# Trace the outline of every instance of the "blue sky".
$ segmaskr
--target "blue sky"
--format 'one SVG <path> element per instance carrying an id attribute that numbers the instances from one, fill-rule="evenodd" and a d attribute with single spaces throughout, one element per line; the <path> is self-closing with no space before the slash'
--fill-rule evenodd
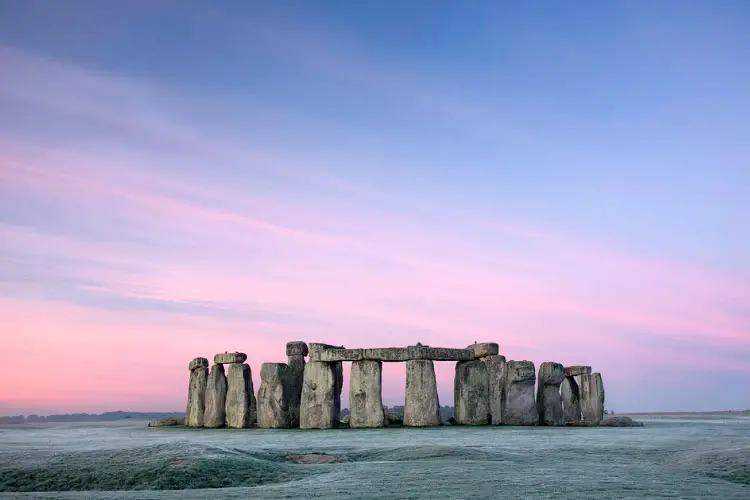
<path id="1" fill-rule="evenodd" d="M 750 366 L 750 164 L 750 33 L 750 5 L 742 1 L 560 2 L 244 2 L 49 2 L 0 2 L 0 144 L 5 162 L 0 205 L 4 263 L 0 275 L 6 297 L 51 313 L 60 303 L 96 310 L 97 321 L 116 330 L 122 309 L 205 315 L 208 303 L 217 319 L 252 331 L 251 321 L 272 316 L 303 338 L 314 325 L 341 342 L 381 344 L 394 339 L 377 333 L 419 310 L 405 331 L 430 332 L 433 324 L 447 325 L 444 340 L 463 344 L 462 322 L 489 333 L 496 329 L 498 343 L 525 349 L 507 357 L 571 355 L 550 347 L 564 335 L 574 335 L 593 359 L 613 360 L 623 348 L 676 345 L 685 366 L 712 355 L 711 380 L 738 380 L 736 371 L 718 367 L 729 349 L 735 366 Z M 312 304 L 340 278 L 361 301 L 345 307 L 334 300 L 297 312 L 306 294 Z M 618 407 L 641 408 L 622 367 L 613 366 Z M 196 289 L 191 293 L 155 273 L 171 265 Z M 291 237 L 344 244 L 311 250 L 294 241 L 265 239 Z M 214 296 L 212 289 L 222 279 L 236 287 L 234 297 Z M 33 325 L 23 323 L 13 333 L 19 350 Z M 267 337 L 268 347 L 283 351 L 286 331 Z M 715 398 L 715 405 L 748 404 L 728 392 Z M 378 278 L 392 275 L 402 290 L 397 298 Z M 669 406 L 692 405 L 688 392 Z M 374 301 L 384 307 L 378 315 L 367 308 Z M 292 291 L 267 290 L 282 281 Z M 425 259 L 435 268 L 416 274 Z M 558 324 L 560 310 L 575 317 Z M 66 317 L 71 329 L 84 319 Z M 502 299 L 519 304 L 493 308 Z M 543 304 L 530 312 L 521 303 Z"/>

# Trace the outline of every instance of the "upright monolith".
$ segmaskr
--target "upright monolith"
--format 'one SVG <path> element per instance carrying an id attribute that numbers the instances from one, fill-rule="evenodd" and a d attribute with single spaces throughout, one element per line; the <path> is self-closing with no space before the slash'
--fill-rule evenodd
<path id="1" fill-rule="evenodd" d="M 189 365 L 190 374 L 188 400 L 185 417 L 185 425 L 189 427 L 203 427 L 204 423 L 205 404 L 205 400 L 208 376 L 208 362 L 207 358 L 199 357 L 192 360 Z"/>
<path id="2" fill-rule="evenodd" d="M 253 426 L 257 421 L 257 413 L 256 398 L 254 392 L 251 369 L 249 365 L 245 363 L 235 363 L 228 365 L 227 374 L 226 421 L 227 427 L 232 428 L 248 428 Z"/>
<path id="3" fill-rule="evenodd" d="M 456 364 L 454 383 L 454 419 L 458 425 L 485 425 L 490 423 L 489 392 L 489 382 L 487 366 L 482 360 L 477 359 L 473 361 L 461 361 Z"/>
<path id="4" fill-rule="evenodd" d="M 385 426 L 385 414 L 382 402 L 382 362 L 373 360 L 352 361 L 350 381 L 350 416 L 349 425 L 353 428 L 373 428 Z"/>
<path id="5" fill-rule="evenodd" d="M 593 373 L 589 374 L 582 374 L 580 377 L 580 397 L 582 416 L 582 422 L 589 424 L 598 424 L 604 417 L 604 413 L 605 391 L 604 393 L 602 378 L 600 373 Z"/>
<path id="6" fill-rule="evenodd" d="M 555 426 L 563 426 L 565 423 L 560 392 L 560 385 L 565 378 L 563 365 L 555 362 L 543 362 L 540 366 L 538 372 L 537 395 L 536 399 L 537 403 L 538 416 L 540 425 Z"/>
<path id="7" fill-rule="evenodd" d="M 304 377 L 305 358 L 308 354 L 308 347 L 305 342 L 297 341 L 286 343 L 286 348 L 289 383 L 289 413 L 290 427 L 294 428 L 299 427 L 301 395 Z"/>
<path id="8" fill-rule="evenodd" d="M 562 400 L 564 419 L 565 423 L 573 424 L 581 422 L 581 412 L 579 386 L 574 376 L 566 376 L 562 383 L 561 382 L 560 392 Z"/>
<path id="9" fill-rule="evenodd" d="M 290 427 L 289 412 L 288 367 L 285 363 L 263 363 L 261 367 L 261 381 L 257 401 L 257 419 L 259 428 L 286 428 Z"/>
<path id="10" fill-rule="evenodd" d="M 335 363 L 312 361 L 304 367 L 304 380 L 302 389 L 300 411 L 300 428 L 307 429 L 325 429 L 337 427 L 336 395 L 337 385 Z"/>
<path id="11" fill-rule="evenodd" d="M 506 362 L 505 391 L 505 403 L 503 407 L 503 423 L 510 425 L 536 425 L 539 421 L 535 398 L 535 367 L 532 361 L 511 361 Z"/>
<path id="12" fill-rule="evenodd" d="M 506 363 L 506 358 L 501 355 L 491 355 L 481 359 L 487 365 L 489 392 L 489 404 L 491 419 L 490 423 L 493 425 L 499 425 L 503 423 L 503 414 L 502 410 L 505 398 L 504 392 Z"/>
<path id="13" fill-rule="evenodd" d="M 408 360 L 406 364 L 406 383 L 404 417 L 403 424 L 407 426 L 420 427 L 441 425 L 440 410 L 433 360 Z"/>
<path id="14" fill-rule="evenodd" d="M 225 409 L 227 392 L 227 381 L 223 364 L 214 364 L 211 368 L 207 383 L 204 422 L 204 427 L 211 428 L 220 428 L 226 426 L 226 413 Z"/>

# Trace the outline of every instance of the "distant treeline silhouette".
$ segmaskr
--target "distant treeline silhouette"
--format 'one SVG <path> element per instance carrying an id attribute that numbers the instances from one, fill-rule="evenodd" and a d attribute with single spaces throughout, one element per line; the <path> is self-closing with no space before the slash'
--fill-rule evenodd
<path id="1" fill-rule="evenodd" d="M 60 414 L 55 414 L 46 416 L 42 416 L 34 414 L 28 415 L 0 416 L 0 425 L 5 424 L 27 424 L 50 423 L 73 422 L 102 422 L 123 420 L 127 419 L 140 420 L 148 420 L 172 418 L 180 418 L 184 416 L 184 412 L 138 412 L 115 411 L 98 414 L 82 413 Z M 446 419 L 454 416 L 454 410 L 452 406 L 443 406 L 440 410 L 442 417 Z M 390 412 L 403 413 L 404 409 L 403 405 L 391 406 L 393 407 L 384 406 L 385 411 Z M 341 417 L 351 414 L 348 407 L 341 410 Z"/>

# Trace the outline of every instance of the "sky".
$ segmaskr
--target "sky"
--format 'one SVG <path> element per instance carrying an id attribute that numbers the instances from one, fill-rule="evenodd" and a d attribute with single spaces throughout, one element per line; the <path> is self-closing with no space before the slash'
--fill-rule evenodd
<path id="1" fill-rule="evenodd" d="M 89 411 L 185 411 L 191 358 L 235 350 L 247 353 L 257 391 L 262 362 L 285 362 L 285 342 L 296 340 L 360 347 L 430 345 L 462 348 L 474 342 L 497 342 L 507 359 L 587 364 L 603 374 L 607 408 L 616 411 L 682 411 L 750 408 L 750 66 L 750 4 L 743 1 L 415 2 L 134 0 L 129 2 L 0 0 L 0 414 Z M 404 404 L 405 367 L 396 363 L 383 366 L 384 403 Z M 452 404 L 454 363 L 435 363 L 441 404 Z M 348 401 L 348 370 L 342 399 Z"/>

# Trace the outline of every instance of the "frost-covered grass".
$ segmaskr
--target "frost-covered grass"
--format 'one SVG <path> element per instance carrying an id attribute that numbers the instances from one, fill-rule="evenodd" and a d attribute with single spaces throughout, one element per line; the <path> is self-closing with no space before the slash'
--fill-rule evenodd
<path id="1" fill-rule="evenodd" d="M 147 428 L 145 422 L 80 425 L 63 424 L 44 428 L 0 428 L 0 497 L 17 498 L 250 498 L 491 498 L 496 496 L 524 498 L 699 498 L 750 499 L 750 418 L 692 419 L 688 418 L 644 419 L 644 428 L 528 428 L 504 427 L 304 431 L 294 430 L 198 430 L 167 428 Z M 320 465 L 300 465 L 286 461 L 286 455 L 319 452 L 346 456 L 346 462 Z M 206 488 L 223 488 L 220 493 Z"/>

